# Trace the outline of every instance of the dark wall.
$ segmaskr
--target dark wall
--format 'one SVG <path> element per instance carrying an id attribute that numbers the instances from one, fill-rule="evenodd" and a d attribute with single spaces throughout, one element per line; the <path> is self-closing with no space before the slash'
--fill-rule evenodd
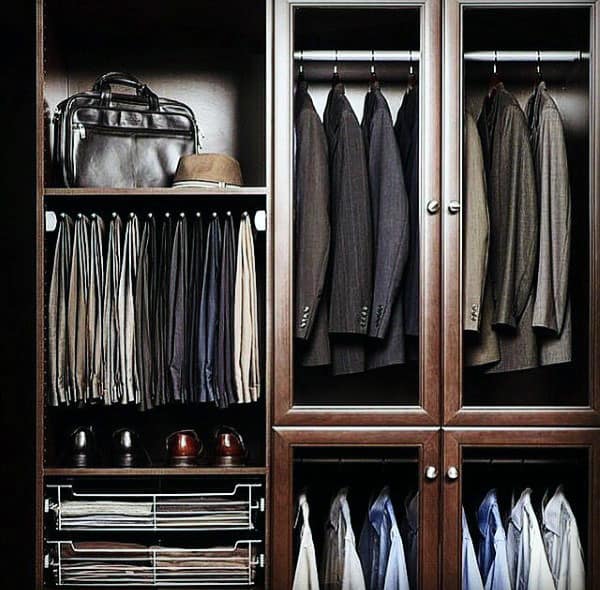
<path id="1" fill-rule="evenodd" d="M 0 70 L 1 163 L 0 182 L 0 236 L 2 264 L 1 279 L 2 303 L 2 368 L 0 372 L 0 412 L 1 428 L 0 487 L 2 496 L 2 520 L 0 540 L 0 587 L 28 590 L 34 587 L 34 459 L 35 335 L 35 120 L 35 2 L 12 2 L 9 10 L 3 10 L 2 63 Z"/>

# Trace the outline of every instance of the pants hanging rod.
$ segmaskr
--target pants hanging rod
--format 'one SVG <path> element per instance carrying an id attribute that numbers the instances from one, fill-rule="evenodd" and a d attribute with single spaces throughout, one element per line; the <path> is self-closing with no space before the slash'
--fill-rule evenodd
<path id="1" fill-rule="evenodd" d="M 539 60 L 543 62 L 569 62 L 586 60 L 590 60 L 590 53 L 579 51 L 487 51 L 464 52 L 464 59 L 468 61 L 501 62 L 523 62 L 530 61 L 535 62 Z"/>
<path id="2" fill-rule="evenodd" d="M 463 463 L 468 464 L 473 464 L 488 465 L 492 466 L 497 465 L 564 465 L 569 464 L 578 465 L 584 463 L 584 461 L 578 458 L 568 459 L 530 459 L 524 458 L 498 459 L 492 458 L 488 459 L 484 458 L 463 459 Z"/>
<path id="3" fill-rule="evenodd" d="M 325 62 L 344 61 L 367 62 L 372 61 L 387 62 L 399 61 L 418 61 L 421 53 L 417 50 L 396 51 L 382 50 L 312 50 L 304 51 L 294 51 L 294 59 L 302 61 L 327 61 Z"/>
<path id="4" fill-rule="evenodd" d="M 355 458 L 295 458 L 294 462 L 304 464 L 361 464 L 365 463 L 382 464 L 398 464 L 417 463 L 418 459 L 404 458 L 370 458 L 364 457 L 362 458 L 359 457 Z"/>

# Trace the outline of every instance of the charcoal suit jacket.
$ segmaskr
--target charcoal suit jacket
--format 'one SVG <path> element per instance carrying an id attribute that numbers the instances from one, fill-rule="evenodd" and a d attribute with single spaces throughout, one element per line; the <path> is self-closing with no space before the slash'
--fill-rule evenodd
<path id="1" fill-rule="evenodd" d="M 362 126 L 367 153 L 374 238 L 374 268 L 372 308 L 368 335 L 373 338 L 368 349 L 368 367 L 375 368 L 405 362 L 403 303 L 400 289 L 408 255 L 409 243 L 409 206 L 400 153 L 396 140 L 389 105 L 375 82 L 366 96 Z"/>
<path id="2" fill-rule="evenodd" d="M 500 360 L 490 371 L 503 372 L 532 368 L 538 365 L 537 344 L 532 325 L 534 289 L 534 281 L 537 267 L 539 223 L 533 159 L 526 118 L 516 99 L 499 83 L 485 100 L 478 123 L 487 175 L 488 203 L 490 217 L 489 274 L 494 307 L 492 322 L 499 334 Z"/>
<path id="3" fill-rule="evenodd" d="M 301 364 L 307 366 L 328 365 L 330 361 L 327 302 L 324 295 L 330 247 L 330 230 L 329 209 L 330 185 L 327 141 L 322 123 L 309 94 L 306 82 L 299 82 L 295 97 L 295 128 L 296 138 L 295 171 L 295 298 L 294 308 L 295 336 L 300 342 L 300 354 Z"/>
<path id="4" fill-rule="evenodd" d="M 347 374 L 365 371 L 365 337 L 368 332 L 371 308 L 373 268 L 373 237 L 366 154 L 361 128 L 346 96 L 343 84 L 338 83 L 330 90 L 324 115 L 324 124 L 329 146 L 331 185 L 331 217 L 332 227 L 331 280 L 329 310 L 329 331 L 332 336 L 333 374 Z"/>

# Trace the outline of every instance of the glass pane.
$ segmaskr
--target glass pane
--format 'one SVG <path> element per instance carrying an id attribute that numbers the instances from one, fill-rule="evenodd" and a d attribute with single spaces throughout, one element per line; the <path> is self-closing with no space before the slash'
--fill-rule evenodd
<path id="1" fill-rule="evenodd" d="M 317 566 L 322 580 L 335 569 L 326 557 L 333 550 L 336 534 L 332 535 L 332 516 L 339 507 L 345 505 L 349 508 L 350 522 L 356 541 L 358 564 L 354 569 L 355 575 L 363 574 L 367 581 L 367 587 L 378 587 L 368 581 L 387 572 L 374 571 L 373 565 L 374 547 L 378 545 L 382 526 L 388 527 L 387 536 L 394 533 L 389 531 L 397 524 L 402 540 L 400 552 L 395 554 L 399 566 L 400 576 L 414 590 L 418 587 L 418 567 L 419 475 L 418 452 L 417 448 L 312 447 L 294 449 L 294 492 L 296 500 L 304 493 L 310 512 L 310 521 L 317 559 Z M 296 563 L 300 539 L 300 525 L 294 533 Z"/>
<path id="2" fill-rule="evenodd" d="M 419 405 L 418 355 L 419 313 L 419 190 L 418 186 L 419 84 L 420 12 L 418 8 L 299 8 L 294 15 L 295 82 L 295 212 L 294 265 L 295 405 Z M 407 51 L 404 61 L 371 60 L 371 51 Z M 335 50 L 363 51 L 363 59 L 335 60 Z M 308 51 L 330 51 L 328 61 L 314 61 Z M 333 83 L 336 69 L 340 84 Z M 304 81 L 298 82 L 301 68 Z"/>
<path id="3" fill-rule="evenodd" d="M 590 14 L 586 7 L 498 8 L 465 8 L 463 15 L 463 99 L 464 103 L 463 184 L 463 344 L 464 377 L 463 405 L 546 406 L 588 405 L 589 298 L 590 275 L 589 206 L 589 59 L 575 59 L 579 52 L 589 52 Z M 529 52 L 524 56 L 510 54 L 516 50 Z"/>

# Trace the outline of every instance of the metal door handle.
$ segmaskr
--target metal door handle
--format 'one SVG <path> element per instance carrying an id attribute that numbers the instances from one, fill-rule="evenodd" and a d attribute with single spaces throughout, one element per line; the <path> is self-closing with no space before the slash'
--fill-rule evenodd
<path id="1" fill-rule="evenodd" d="M 438 471 L 435 466 L 427 466 L 425 470 L 425 477 L 429 480 L 434 480 L 436 479 L 438 475 Z"/>
<path id="2" fill-rule="evenodd" d="M 450 466 L 447 471 L 447 475 L 448 479 L 453 480 L 457 480 L 459 476 L 459 472 L 456 466 Z"/>
<path id="3" fill-rule="evenodd" d="M 430 200 L 427 204 L 427 211 L 431 214 L 436 214 L 440 209 L 440 205 L 439 201 L 435 200 Z"/>
<path id="4" fill-rule="evenodd" d="M 459 201 L 455 200 L 453 200 L 448 203 L 448 210 L 450 214 L 454 214 L 458 213 L 461 209 L 461 205 Z"/>

